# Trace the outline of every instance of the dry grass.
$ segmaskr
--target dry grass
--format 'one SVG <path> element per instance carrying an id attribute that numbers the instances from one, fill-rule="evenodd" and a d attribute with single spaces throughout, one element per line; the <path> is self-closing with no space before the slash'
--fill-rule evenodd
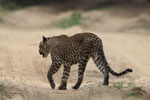
<path id="1" fill-rule="evenodd" d="M 139 87 L 135 87 L 133 88 L 127 93 L 123 96 L 124 98 L 131 97 L 140 98 L 144 100 L 150 100 L 150 94 L 149 94 L 144 90 Z"/>

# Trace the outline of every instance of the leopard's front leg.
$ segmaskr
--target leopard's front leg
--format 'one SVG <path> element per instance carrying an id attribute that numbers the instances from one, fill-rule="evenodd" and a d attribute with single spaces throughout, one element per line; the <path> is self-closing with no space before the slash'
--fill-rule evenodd
<path id="1" fill-rule="evenodd" d="M 47 76 L 48 80 L 50 84 L 50 85 L 52 88 L 53 90 L 55 87 L 55 83 L 52 76 L 59 70 L 61 66 L 61 62 L 60 62 L 56 61 L 58 62 L 53 62 L 51 65 L 51 66 L 48 71 Z"/>

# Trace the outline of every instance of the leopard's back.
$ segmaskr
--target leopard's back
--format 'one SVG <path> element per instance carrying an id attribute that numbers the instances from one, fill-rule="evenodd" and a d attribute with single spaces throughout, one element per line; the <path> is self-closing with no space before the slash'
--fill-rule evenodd
<path id="1" fill-rule="evenodd" d="M 80 34 L 76 34 L 70 37 L 64 37 L 64 38 L 57 36 L 59 37 L 57 37 L 60 42 L 57 45 L 54 51 L 58 51 L 57 54 L 61 53 L 60 56 L 63 60 L 72 63 L 70 64 L 75 64 L 79 62 L 82 58 L 82 57 L 87 56 L 91 57 L 92 53 L 94 52 L 97 47 L 94 43 L 96 43 L 97 39 L 101 40 L 99 39 L 101 38 L 99 38 L 95 35 L 91 33 L 78 33 Z"/>

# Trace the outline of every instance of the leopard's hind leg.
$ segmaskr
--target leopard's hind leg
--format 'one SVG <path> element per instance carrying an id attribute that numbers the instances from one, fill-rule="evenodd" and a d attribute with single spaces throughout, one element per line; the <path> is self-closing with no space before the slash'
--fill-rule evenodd
<path id="1" fill-rule="evenodd" d="M 98 53 L 94 53 L 92 57 L 98 69 L 103 73 L 104 77 L 103 85 L 108 85 L 109 83 L 109 67 L 106 60 L 105 55 L 104 56 L 103 52 L 96 52 Z"/>
<path id="2" fill-rule="evenodd" d="M 64 65 L 63 77 L 62 75 L 62 77 L 60 86 L 57 88 L 60 90 L 66 90 L 67 85 L 67 81 L 70 73 L 71 65 Z"/>
<path id="3" fill-rule="evenodd" d="M 87 56 L 83 57 L 83 59 L 79 62 L 78 71 L 78 80 L 76 84 L 71 88 L 75 89 L 78 89 L 80 86 L 83 80 L 83 78 L 86 66 L 89 59 L 89 56 Z"/>

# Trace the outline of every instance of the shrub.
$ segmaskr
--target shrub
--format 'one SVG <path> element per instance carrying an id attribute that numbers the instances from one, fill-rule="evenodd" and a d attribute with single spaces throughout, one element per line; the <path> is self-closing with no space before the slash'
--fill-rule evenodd
<path id="1" fill-rule="evenodd" d="M 81 24 L 82 17 L 81 13 L 77 12 L 76 12 L 72 13 L 72 15 L 68 18 L 66 18 L 62 19 L 55 23 L 56 26 L 60 28 L 66 28 L 70 27 Z"/>
<path id="2" fill-rule="evenodd" d="M 123 82 L 115 82 L 117 83 L 113 83 L 113 86 L 118 89 L 122 89 L 124 84 Z"/>

